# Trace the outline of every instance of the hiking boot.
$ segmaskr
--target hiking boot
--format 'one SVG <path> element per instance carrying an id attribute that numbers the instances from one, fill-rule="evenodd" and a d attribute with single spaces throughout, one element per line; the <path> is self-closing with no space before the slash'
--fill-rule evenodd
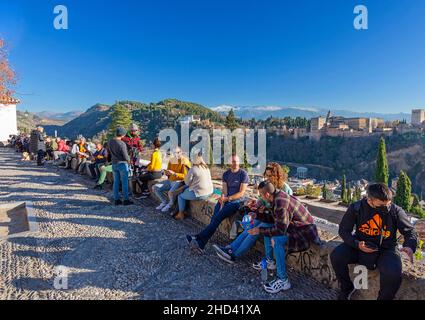
<path id="1" fill-rule="evenodd" d="M 127 206 L 134 205 L 134 202 L 130 200 L 125 200 L 123 203 L 124 206 Z"/>
<path id="2" fill-rule="evenodd" d="M 356 291 L 356 290 L 354 287 L 353 289 L 344 291 L 345 290 L 341 290 L 338 295 L 337 299 L 340 300 L 351 300 L 351 298 Z"/>
<path id="3" fill-rule="evenodd" d="M 264 285 L 264 288 L 266 292 L 273 294 L 279 293 L 279 292 L 288 290 L 292 287 L 288 278 L 282 279 L 278 278 Z"/>
<path id="4" fill-rule="evenodd" d="M 96 185 L 94 188 L 94 190 L 102 190 L 103 188 L 103 186 L 101 185 Z"/>
<path id="5" fill-rule="evenodd" d="M 133 198 L 137 200 L 146 198 L 143 193 L 139 193 L 141 194 L 135 194 L 134 193 Z"/>
<path id="6" fill-rule="evenodd" d="M 271 260 L 267 259 L 267 269 L 271 271 L 276 270 L 276 264 L 274 260 Z M 255 270 L 261 271 L 262 269 L 262 260 L 257 263 L 253 263 L 252 266 Z"/>
<path id="7" fill-rule="evenodd" d="M 189 247 L 191 250 L 196 252 L 201 255 L 204 254 L 204 251 L 200 246 L 195 236 L 186 235 L 186 240 L 189 245 Z"/>
<path id="8" fill-rule="evenodd" d="M 180 212 L 178 213 L 174 216 L 175 221 L 176 220 L 179 220 L 180 221 L 185 219 L 185 215 L 184 212 Z"/>
<path id="9" fill-rule="evenodd" d="M 121 205 L 124 203 L 120 200 L 115 200 L 115 206 Z"/>

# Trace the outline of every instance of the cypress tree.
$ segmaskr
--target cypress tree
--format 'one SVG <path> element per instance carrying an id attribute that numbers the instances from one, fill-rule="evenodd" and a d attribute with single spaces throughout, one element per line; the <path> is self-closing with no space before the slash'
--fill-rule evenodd
<path id="1" fill-rule="evenodd" d="M 328 200 L 329 196 L 328 194 L 328 190 L 327 187 L 326 182 L 325 182 L 322 188 L 322 198 L 326 200 Z"/>
<path id="2" fill-rule="evenodd" d="M 341 199 L 343 203 L 347 203 L 347 188 L 346 177 L 344 173 L 342 181 L 341 194 Z"/>
<path id="3" fill-rule="evenodd" d="M 352 191 L 351 187 L 348 187 L 347 192 L 347 198 L 346 202 L 347 204 L 351 204 L 353 201 L 352 195 Z"/>
<path id="4" fill-rule="evenodd" d="M 411 208 L 411 182 L 409 178 L 405 172 L 401 171 L 398 179 L 396 195 L 394 200 L 396 204 L 403 208 L 405 211 L 409 212 Z"/>
<path id="5" fill-rule="evenodd" d="M 381 137 L 381 138 L 378 151 L 377 160 L 376 164 L 377 164 L 376 170 L 375 179 L 377 183 L 383 183 L 388 186 L 389 180 L 389 171 L 388 166 L 386 149 L 386 145 L 384 137 Z"/>
<path id="6" fill-rule="evenodd" d="M 116 133 L 116 129 L 119 127 L 124 127 L 122 128 L 128 129 L 132 123 L 132 115 L 128 108 L 126 106 L 119 104 L 115 104 L 112 109 L 112 111 L 110 115 L 111 119 L 111 123 L 108 129 L 108 137 L 110 138 L 114 137 Z"/>
<path id="7" fill-rule="evenodd" d="M 361 188 L 358 186 L 356 186 L 356 192 L 355 190 L 356 196 L 356 201 L 358 201 L 362 199 Z"/>

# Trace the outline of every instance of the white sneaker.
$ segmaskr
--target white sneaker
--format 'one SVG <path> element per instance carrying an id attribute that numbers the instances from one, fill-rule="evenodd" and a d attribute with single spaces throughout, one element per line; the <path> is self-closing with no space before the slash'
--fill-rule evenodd
<path id="1" fill-rule="evenodd" d="M 278 293 L 281 291 L 285 291 L 290 289 L 292 287 L 288 278 L 287 278 L 283 280 L 281 279 L 277 279 L 270 282 L 264 285 L 264 288 L 266 292 L 274 294 Z"/>
<path id="2" fill-rule="evenodd" d="M 162 208 L 161 212 L 165 213 L 169 211 L 172 207 L 172 204 L 168 204 Z"/>
<path id="3" fill-rule="evenodd" d="M 166 206 L 168 205 L 165 203 L 161 203 L 157 208 L 156 206 L 156 210 L 161 210 Z"/>
<path id="4" fill-rule="evenodd" d="M 271 260 L 267 259 L 267 269 L 271 271 L 276 270 L 276 264 L 274 260 Z M 256 270 L 261 271 L 262 269 L 262 261 L 257 262 L 259 263 L 253 263 L 252 267 Z"/>

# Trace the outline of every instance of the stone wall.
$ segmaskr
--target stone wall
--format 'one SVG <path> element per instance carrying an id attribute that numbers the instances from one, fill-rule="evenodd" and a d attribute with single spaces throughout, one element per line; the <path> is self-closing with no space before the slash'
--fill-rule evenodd
<path id="1" fill-rule="evenodd" d="M 324 243 L 320 246 L 314 245 L 306 252 L 290 254 L 287 258 L 287 266 L 296 270 L 308 274 L 313 278 L 331 288 L 338 289 L 338 284 L 332 267 L 330 261 L 329 255 L 335 247 L 342 243 L 340 238 L 327 232 L 323 232 L 319 224 L 318 226 L 319 232 Z M 397 297 L 398 299 L 419 300 L 425 300 L 425 265 L 420 265 L 416 260 L 413 268 L 408 261 L 403 260 L 403 283 Z M 213 213 L 214 207 L 217 201 L 213 199 L 205 201 L 192 201 L 190 204 L 190 211 L 192 218 L 204 224 L 208 224 Z M 359 299 L 376 299 L 379 291 L 379 273 L 376 271 L 369 271 L 369 290 L 362 290 L 358 292 L 354 298 Z M 228 237 L 233 222 L 228 219 L 222 223 L 219 230 L 224 237 Z M 261 251 L 263 246 L 259 243 L 255 248 Z M 339 212 L 327 212 L 335 215 L 341 214 Z M 354 266 L 351 266 L 351 273 L 353 277 Z"/>

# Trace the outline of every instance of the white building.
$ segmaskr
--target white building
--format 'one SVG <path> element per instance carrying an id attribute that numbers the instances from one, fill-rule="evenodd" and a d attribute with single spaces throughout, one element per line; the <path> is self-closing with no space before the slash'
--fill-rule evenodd
<path id="1" fill-rule="evenodd" d="M 0 95 L 0 144 L 6 144 L 8 139 L 10 135 L 15 135 L 18 133 L 17 126 L 17 118 L 16 105 L 21 102 L 16 99 L 4 95 Z"/>
<path id="2" fill-rule="evenodd" d="M 416 110 L 412 110 L 412 117 L 411 121 L 412 125 L 421 125 L 424 121 L 425 123 L 425 110 L 423 109 L 414 109 Z"/>
<path id="3" fill-rule="evenodd" d="M 308 169 L 304 167 L 298 167 L 297 170 L 297 178 L 300 179 L 306 179 L 307 177 Z"/>

